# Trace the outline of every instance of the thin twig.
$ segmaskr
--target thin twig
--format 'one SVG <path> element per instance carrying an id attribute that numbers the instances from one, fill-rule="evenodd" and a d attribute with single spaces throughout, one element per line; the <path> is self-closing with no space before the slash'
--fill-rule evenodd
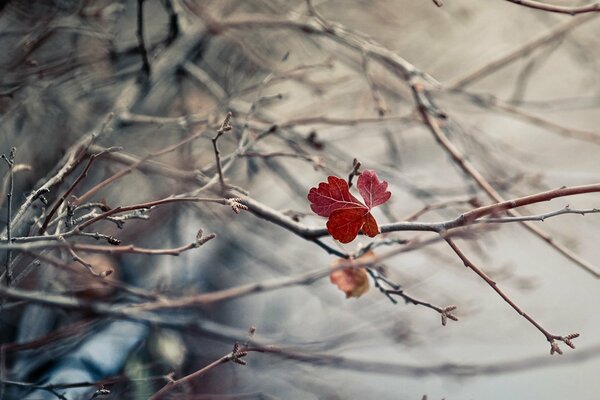
<path id="1" fill-rule="evenodd" d="M 552 334 L 533 318 L 522 310 L 513 300 L 500 289 L 495 281 L 494 281 L 470 260 L 462 251 L 451 238 L 444 237 L 445 240 L 455 253 L 462 261 L 466 267 L 470 268 L 474 272 L 482 279 L 508 304 L 520 315 L 522 316 L 541 332 L 545 337 L 551 346 L 551 354 L 557 353 L 562 354 L 562 352 L 556 343 L 557 340 L 565 342 L 568 346 L 574 349 L 575 348 L 571 341 L 573 339 L 580 335 L 576 333 L 565 336 L 561 336 Z"/>
<path id="2" fill-rule="evenodd" d="M 391 281 L 373 268 L 368 268 L 367 266 L 366 270 L 373 280 L 375 287 L 390 300 L 393 304 L 397 304 L 396 299 L 392 296 L 400 296 L 406 303 L 425 307 L 433 310 L 440 314 L 443 327 L 447 324 L 447 320 L 450 319 L 454 321 L 458 321 L 458 318 L 451 312 L 456 310 L 456 306 L 452 305 L 443 308 L 430 303 L 415 298 L 405 293 L 401 286 Z M 390 288 L 386 288 L 384 285 L 388 286 Z"/>
<path id="3" fill-rule="evenodd" d="M 561 136 L 600 145 L 600 134 L 596 132 L 566 127 L 521 109 L 490 95 L 478 95 L 464 92 L 464 94 L 477 105 L 485 109 L 489 108 L 503 112 L 539 127 L 545 128 L 552 132 L 556 133 Z"/>
<path id="4" fill-rule="evenodd" d="M 99 129 L 91 132 L 91 133 L 82 137 L 78 142 L 71 146 L 63 158 L 58 164 L 60 167 L 48 177 L 44 178 L 40 187 L 30 193 L 22 204 L 12 220 L 13 227 L 20 227 L 23 223 L 23 219 L 26 213 L 30 208 L 34 201 L 39 198 L 43 194 L 49 192 L 51 188 L 61 183 L 69 173 L 75 169 L 83 160 L 87 149 L 91 146 L 93 141 L 99 136 L 109 131 L 109 127 L 113 117 L 113 113 L 108 113 L 100 125 Z"/>
<path id="5" fill-rule="evenodd" d="M 104 286 L 108 286 L 147 300 L 157 301 L 161 301 L 165 298 L 162 295 L 145 290 L 137 287 L 131 286 L 117 280 L 111 279 L 105 279 L 101 276 L 94 281 Z M 48 263 L 67 270 L 72 271 L 75 273 L 84 273 L 79 269 L 74 269 L 72 265 L 64 262 L 60 259 L 45 253 L 36 253 L 29 251 L 22 251 L 27 255 L 35 259 L 39 259 Z"/>
<path id="6" fill-rule="evenodd" d="M 231 122 L 232 114 L 231 112 L 228 112 L 223 122 L 217 132 L 216 136 L 212 140 L 213 147 L 216 161 L 216 166 L 220 184 L 221 192 L 225 192 L 226 186 L 224 179 L 222 167 L 220 158 L 220 154 L 217 143 L 218 139 L 226 132 L 231 130 L 232 128 Z"/>
<path id="7" fill-rule="evenodd" d="M 115 151 L 121 148 L 108 148 L 98 153 L 91 155 L 83 171 L 60 197 L 55 203 L 51 210 L 47 215 L 38 231 L 38 234 L 43 234 L 46 230 L 51 219 L 59 208 L 68 197 L 82 180 L 86 177 L 94 161 L 99 157 L 106 153 Z"/>
<path id="8" fill-rule="evenodd" d="M 85 222 L 78 226 L 78 230 L 82 230 L 91 225 L 97 222 L 105 219 L 116 214 L 137 210 L 150 209 L 153 207 L 161 206 L 166 204 L 184 202 L 205 202 L 221 204 L 230 206 L 234 208 L 232 204 L 232 199 L 227 199 L 195 197 L 168 197 L 163 199 L 126 206 L 120 206 L 105 212 Z"/>
<path id="9" fill-rule="evenodd" d="M 567 214 L 574 214 L 583 215 L 596 213 L 600 213 L 600 208 L 584 209 L 571 209 L 568 205 L 562 209 L 546 213 L 535 215 L 531 215 L 515 217 L 492 218 L 488 218 L 477 221 L 480 223 L 507 223 L 529 221 L 539 221 L 543 222 L 547 219 L 557 216 Z"/>
<path id="10" fill-rule="evenodd" d="M 101 277 L 103 278 L 113 273 L 113 270 L 111 269 L 106 270 L 101 273 L 96 272 L 93 265 L 92 265 L 79 256 L 71 247 L 67 247 L 67 249 L 71 255 L 74 261 L 80 264 L 86 268 L 89 273 L 96 277 Z"/>
<path id="11" fill-rule="evenodd" d="M 208 365 L 188 375 L 176 380 L 171 380 L 157 392 L 147 400 L 157 400 L 163 398 L 168 393 L 176 388 L 186 384 L 202 376 L 211 370 L 220 365 L 230 362 L 234 362 L 241 365 L 246 365 L 246 362 L 242 359 L 251 351 L 261 351 L 258 349 L 250 349 L 246 346 L 241 346 L 237 343 L 235 343 L 232 351 L 224 356 L 214 361 Z"/>
<path id="12" fill-rule="evenodd" d="M 474 222 L 479 218 L 496 213 L 531 204 L 548 201 L 556 198 L 581 194 L 600 192 L 600 183 L 555 189 L 531 195 L 500 202 L 474 209 L 451 220 L 433 223 L 404 221 L 380 225 L 381 233 L 404 231 L 420 231 L 439 232 L 466 226 Z M 305 239 L 312 241 L 316 238 L 324 237 L 329 235 L 327 229 L 310 227 L 298 222 L 286 215 L 248 196 L 241 195 L 241 200 L 252 214 L 282 227 Z M 147 172 L 175 178 L 195 185 L 208 183 L 208 178 L 199 177 L 196 173 L 161 166 L 157 164 L 145 168 Z M 127 164 L 136 163 L 139 159 L 131 156 L 123 157 L 119 154 L 112 154 L 115 160 Z M 591 267 L 588 271 L 595 276 L 600 276 Z M 237 196 L 236 191 L 232 190 L 225 195 Z"/>
<path id="13" fill-rule="evenodd" d="M 167 46 L 170 44 L 178 37 L 180 29 L 179 28 L 179 22 L 177 13 L 176 13 L 171 0 L 162 0 L 163 7 L 165 8 L 169 17 L 169 32 L 165 42 Z"/>
<path id="14" fill-rule="evenodd" d="M 7 194 L 7 245 L 12 243 L 11 221 L 12 217 L 12 200 L 14 189 L 14 162 L 17 148 L 13 147 L 10 152 L 8 158 L 6 155 L 2 154 L 1 158 L 4 159 L 7 164 L 9 171 L 9 186 Z M 11 265 L 12 261 L 12 253 L 10 249 L 7 252 L 7 259 L 5 267 L 6 281 L 7 287 L 12 284 L 13 277 Z"/>
<path id="15" fill-rule="evenodd" d="M 350 172 L 347 180 L 349 189 L 353 185 L 353 181 L 352 183 L 354 177 L 360 175 L 359 168 L 360 170 L 361 164 L 358 160 L 359 159 L 354 158 L 351 172 Z"/>
<path id="16" fill-rule="evenodd" d="M 537 37 L 525 43 L 514 50 L 495 59 L 449 82 L 446 86 L 451 90 L 455 90 L 463 88 L 483 78 L 508 65 L 518 59 L 529 54 L 536 49 L 562 36 L 571 30 L 579 27 L 599 16 L 595 14 L 588 14 L 590 15 L 579 16 L 557 26 Z"/>
<path id="17" fill-rule="evenodd" d="M 145 42 L 144 35 L 144 13 L 143 8 L 145 0 L 137 0 L 137 30 L 136 30 L 138 41 L 138 47 L 142 61 L 142 71 L 144 75 L 145 79 L 147 79 L 150 77 L 151 69 Z"/>
<path id="18" fill-rule="evenodd" d="M 197 132 L 166 148 L 149 153 L 145 156 L 136 160 L 136 162 L 132 163 L 127 167 L 102 181 L 77 198 L 74 203 L 77 204 L 81 204 L 93 196 L 107 186 L 113 183 L 117 180 L 127 175 L 133 171 L 140 168 L 143 164 L 149 160 L 169 153 L 176 150 L 185 145 L 195 140 L 203 135 L 204 131 L 203 130 Z M 95 147 L 91 148 L 95 150 Z"/>
<path id="19" fill-rule="evenodd" d="M 363 54 L 362 61 L 362 66 L 365 77 L 369 86 L 374 105 L 379 117 L 383 117 L 388 114 L 390 110 L 385 100 L 380 91 L 377 87 L 369 71 L 369 57 L 365 54 Z"/>

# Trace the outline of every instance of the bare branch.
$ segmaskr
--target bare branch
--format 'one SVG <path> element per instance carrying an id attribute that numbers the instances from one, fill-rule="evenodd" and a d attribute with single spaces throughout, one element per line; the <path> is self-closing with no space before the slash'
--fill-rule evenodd
<path id="1" fill-rule="evenodd" d="M 422 103 L 421 99 L 421 95 L 424 90 L 423 85 L 417 82 L 413 82 L 411 86 L 415 95 L 414 97 L 422 117 L 423 121 L 440 145 L 451 157 L 454 163 L 458 165 L 473 181 L 495 201 L 511 208 L 514 208 L 518 206 L 510 206 L 479 171 L 466 159 L 462 153 L 449 139 L 441 127 L 436 117 L 431 114 L 427 105 Z M 543 240 L 550 246 L 577 265 L 596 277 L 600 277 L 600 275 L 595 267 L 578 256 L 566 247 L 555 242 L 553 238 L 547 233 L 530 222 L 525 221 L 520 223 L 528 230 Z M 510 216 L 520 216 L 515 211 L 509 211 Z M 590 190 L 595 191 L 598 189 L 589 187 L 583 190 Z M 469 217 L 475 216 L 472 213 Z M 540 196 L 544 199 L 544 194 Z M 549 200 L 555 197 L 547 198 Z"/>
<path id="2" fill-rule="evenodd" d="M 553 335 L 534 319 L 526 313 L 507 295 L 500 289 L 495 281 L 494 281 L 471 261 L 454 242 L 451 238 L 445 237 L 445 240 L 455 253 L 461 259 L 465 266 L 469 268 L 488 284 L 496 293 L 520 315 L 522 316 L 541 332 L 545 337 L 551 346 L 551 354 L 557 353 L 562 354 L 562 352 L 555 341 L 564 341 L 569 347 L 574 348 L 574 346 L 570 340 L 579 336 L 577 333 L 565 336 Z"/>

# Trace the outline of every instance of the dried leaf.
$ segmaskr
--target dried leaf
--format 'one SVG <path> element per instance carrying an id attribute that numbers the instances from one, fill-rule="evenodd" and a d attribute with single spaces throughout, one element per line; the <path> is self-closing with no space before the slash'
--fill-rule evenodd
<path id="1" fill-rule="evenodd" d="M 346 294 L 346 298 L 354 297 L 358 298 L 369 290 L 370 285 L 368 275 L 364 268 L 358 268 L 350 267 L 348 268 L 338 269 L 331 272 L 330 277 L 330 281 Z M 346 262 L 346 260 L 337 259 L 332 265 L 333 269 L 339 267 L 342 262 Z"/>

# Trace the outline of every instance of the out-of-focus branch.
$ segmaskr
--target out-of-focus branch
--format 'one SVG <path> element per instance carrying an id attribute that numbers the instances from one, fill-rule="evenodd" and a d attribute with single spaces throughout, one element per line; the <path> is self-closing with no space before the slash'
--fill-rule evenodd
<path id="1" fill-rule="evenodd" d="M 307 34 L 323 36 L 331 39 L 347 47 L 359 51 L 369 57 L 377 60 L 406 79 L 415 76 L 419 76 L 434 85 L 441 86 L 437 80 L 418 69 L 412 64 L 394 52 L 375 42 L 353 32 L 341 24 L 326 21 L 315 15 L 302 19 L 295 19 L 277 18 L 261 15 L 239 15 L 234 18 L 223 20 L 218 20 L 207 12 L 199 16 L 205 21 L 210 32 L 217 34 L 228 29 L 245 29 L 250 28 L 273 29 L 295 29 Z"/>
<path id="2" fill-rule="evenodd" d="M 536 194 L 503 201 L 474 209 L 451 220 L 439 222 L 419 222 L 405 221 L 380 225 L 382 233 L 402 231 L 420 231 L 439 232 L 466 226 L 485 216 L 527 205 L 551 200 L 556 198 L 588 193 L 600 192 L 600 183 L 587 185 L 560 188 L 542 192 Z M 225 196 L 239 196 L 241 202 L 248 207 L 248 211 L 257 216 L 282 227 L 306 239 L 310 240 L 330 235 L 325 228 L 316 228 L 307 226 L 272 208 L 248 196 L 242 195 L 231 189 Z M 171 168 L 155 164 L 145 170 L 150 173 L 173 177 L 194 185 L 205 184 L 209 178 L 203 178 L 194 173 Z M 114 159 L 126 164 L 136 163 L 139 159 L 134 156 L 124 156 L 117 153 L 108 155 Z M 220 202 L 225 201 L 220 199 L 214 199 Z"/>
<path id="3" fill-rule="evenodd" d="M 530 113 L 490 95 L 478 95 L 470 93 L 463 93 L 475 104 L 485 109 L 497 110 L 532 124 L 538 127 L 544 128 L 561 136 L 600 145 L 600 133 L 573 128 L 569 128 Z"/>
<path id="4" fill-rule="evenodd" d="M 447 306 L 443 308 L 432 303 L 420 300 L 406 293 L 401 286 L 391 281 L 375 270 L 375 268 L 367 268 L 367 272 L 373 279 L 375 287 L 383 294 L 395 305 L 397 302 L 394 296 L 398 296 L 404 300 L 406 304 L 411 304 L 428 308 L 433 310 L 440 314 L 441 318 L 441 322 L 444 327 L 447 324 L 447 320 L 450 319 L 454 321 L 458 321 L 458 318 L 452 313 L 457 307 L 453 305 Z"/>
<path id="5" fill-rule="evenodd" d="M 146 156 L 139 159 L 122 170 L 107 178 L 90 189 L 75 200 L 75 204 L 81 204 L 96 194 L 101 190 L 121 178 L 129 174 L 140 167 L 144 163 L 151 159 L 167 154 L 178 149 L 182 146 L 187 144 L 195 140 L 203 135 L 205 131 L 201 130 L 193 134 L 177 143 L 160 150 L 147 154 Z"/>
<path id="6" fill-rule="evenodd" d="M 10 245 L 3 245 L 0 249 L 7 250 L 14 250 L 29 251 L 41 249 L 58 248 L 63 248 L 86 252 L 95 253 L 115 254 L 122 253 L 131 253 L 151 255 L 170 255 L 177 256 L 183 252 L 196 248 L 217 236 L 214 234 L 210 234 L 189 244 L 173 248 L 144 248 L 133 245 L 123 245 L 119 246 L 105 245 L 97 245 L 81 243 L 73 243 L 65 241 L 50 240 L 48 241 L 39 241 L 24 243 L 14 243 Z"/>
<path id="7" fill-rule="evenodd" d="M 144 11 L 143 9 L 145 0 L 137 0 L 137 27 L 136 32 L 138 40 L 138 48 L 140 55 L 142 59 L 142 72 L 144 75 L 145 79 L 149 79 L 151 69 L 144 37 Z"/>
<path id="8" fill-rule="evenodd" d="M 98 153 L 94 154 L 90 156 L 89 160 L 84 169 L 81 173 L 69 187 L 60 197 L 56 202 L 44 220 L 38 232 L 39 235 L 45 232 L 51 219 L 59 208 L 68 197 L 82 180 L 86 177 L 94 161 L 99 157 L 108 152 L 112 152 L 121 148 L 110 148 Z"/>
<path id="9" fill-rule="evenodd" d="M 217 133 L 215 137 L 211 139 L 214 151 L 215 157 L 218 176 L 220 184 L 221 192 L 223 192 L 226 190 L 226 186 L 223 173 L 223 169 L 221 164 L 221 160 L 217 142 L 220 137 L 226 132 L 230 131 L 232 128 L 231 120 L 233 114 L 229 111 L 220 127 L 217 131 Z"/>
<path id="10" fill-rule="evenodd" d="M 593 13 L 591 14 L 577 17 L 570 20 L 557 26 L 508 53 L 497 58 L 449 82 L 446 87 L 452 90 L 461 89 L 491 74 L 522 57 L 527 55 L 538 48 L 562 36 L 572 30 L 599 16 Z"/>
<path id="11" fill-rule="evenodd" d="M 9 187 L 6 194 L 7 198 L 7 225 L 6 229 L 7 233 L 7 244 L 11 245 L 12 241 L 11 221 L 12 217 L 12 201 L 14 189 L 14 172 L 16 149 L 14 146 L 8 156 L 2 154 L 1 158 L 5 161 L 8 167 L 9 183 Z M 7 256 L 5 268 L 6 282 L 7 286 L 11 285 L 13 278 L 11 265 L 12 261 L 12 253 L 10 248 L 7 253 Z"/>
<path id="12" fill-rule="evenodd" d="M 197 371 L 176 380 L 171 380 L 157 392 L 147 400 L 158 400 L 165 397 L 165 395 L 178 387 L 182 386 L 202 376 L 211 370 L 218 366 L 229 362 L 233 362 L 242 365 L 246 365 L 246 363 L 243 359 L 250 351 L 261 352 L 260 348 L 249 348 L 245 345 L 241 346 L 235 342 L 232 352 L 229 353 Z"/>

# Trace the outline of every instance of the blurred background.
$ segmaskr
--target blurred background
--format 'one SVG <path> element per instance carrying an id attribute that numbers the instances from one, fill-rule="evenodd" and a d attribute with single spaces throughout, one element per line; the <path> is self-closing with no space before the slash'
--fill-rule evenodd
<path id="1" fill-rule="evenodd" d="M 326 220 L 311 213 L 306 193 L 329 175 L 348 176 L 354 158 L 390 183 L 391 201 L 373 212 L 380 223 L 399 221 L 428 205 L 447 204 L 418 218 L 423 221 L 444 221 L 490 199 L 455 165 L 416 114 L 411 90 L 404 80 L 374 60 L 327 37 L 276 24 L 219 29 L 219 24 L 250 17 L 303 22 L 311 12 L 304 1 L 78 0 L 13 1 L 0 1 L 0 154 L 16 149 L 12 216 L 30 193 L 56 174 L 78 143 L 98 134 L 89 150 L 118 146 L 121 150 L 99 158 L 73 194 L 79 196 L 141 157 L 148 160 L 88 199 L 115 207 L 160 199 L 175 194 L 192 193 L 216 173 L 212 139 L 228 111 L 233 111 L 233 129 L 218 140 L 228 182 L 248 192 L 251 197 L 310 226 L 324 226 Z M 444 243 L 436 243 L 384 260 L 387 276 L 414 297 L 441 306 L 456 305 L 459 321 L 442 326 L 437 312 L 401 302 L 395 305 L 374 288 L 358 299 L 349 299 L 325 278 L 309 285 L 293 286 L 207 305 L 156 313 L 159 323 L 124 320 L 22 300 L 4 299 L 0 313 L 2 399 L 147 399 L 166 383 L 165 375 L 184 376 L 230 352 L 234 342 L 247 340 L 249 327 L 257 327 L 252 340 L 290 350 L 287 354 L 249 353 L 246 366 L 227 362 L 166 397 L 176 399 L 343 399 L 366 398 L 399 399 L 596 399 L 599 393 L 600 315 L 595 310 L 600 298 L 597 279 L 516 223 L 471 230 L 460 242 L 468 255 L 545 328 L 556 334 L 580 333 L 575 349 L 550 357 L 547 341 L 460 261 Z M 318 16 L 381 44 L 428 75 L 428 99 L 447 115 L 442 127 L 451 140 L 506 199 L 558 187 L 597 183 L 599 175 L 600 133 L 600 20 L 597 13 L 572 17 L 523 8 L 505 1 L 453 0 L 437 8 L 432 1 L 386 0 L 314 0 Z M 122 229 L 110 222 L 98 223 L 98 230 L 125 243 L 148 248 L 175 248 L 193 241 L 199 228 L 218 237 L 180 256 L 127 254 L 84 255 L 95 271 L 114 270 L 107 278 L 94 277 L 65 250 L 45 250 L 36 255 L 13 254 L 16 287 L 116 305 L 167 297 L 174 298 L 295 275 L 331 265 L 337 257 L 271 222 L 218 204 L 171 204 L 126 221 Z M 600 270 L 598 216 L 565 215 L 538 223 L 558 242 Z M 432 238 L 436 235 L 396 232 L 372 238 L 360 237 L 346 246 L 324 238 L 331 248 L 350 253 L 375 241 L 382 251 L 402 248 L 406 240 Z M 597 193 L 526 207 L 525 214 L 600 206 Z M 14 229 L 14 236 L 34 235 L 47 206 L 38 200 Z M 84 161 L 45 196 L 52 205 L 84 169 Z M 104 381 L 109 393 L 97 392 L 98 386 L 50 390 L 33 385 Z M 150 72 L 145 73 L 139 34 L 143 34 Z M 0 220 L 6 224 L 7 203 L 3 201 Z M 94 238 L 78 238 L 77 242 L 98 244 Z M 57 224 L 47 234 L 60 233 L 64 226 Z M 555 0 L 556 5 L 586 3 Z M 99 279 L 112 279 L 115 285 L 100 284 Z M 274 123 L 279 129 L 265 134 Z"/>

